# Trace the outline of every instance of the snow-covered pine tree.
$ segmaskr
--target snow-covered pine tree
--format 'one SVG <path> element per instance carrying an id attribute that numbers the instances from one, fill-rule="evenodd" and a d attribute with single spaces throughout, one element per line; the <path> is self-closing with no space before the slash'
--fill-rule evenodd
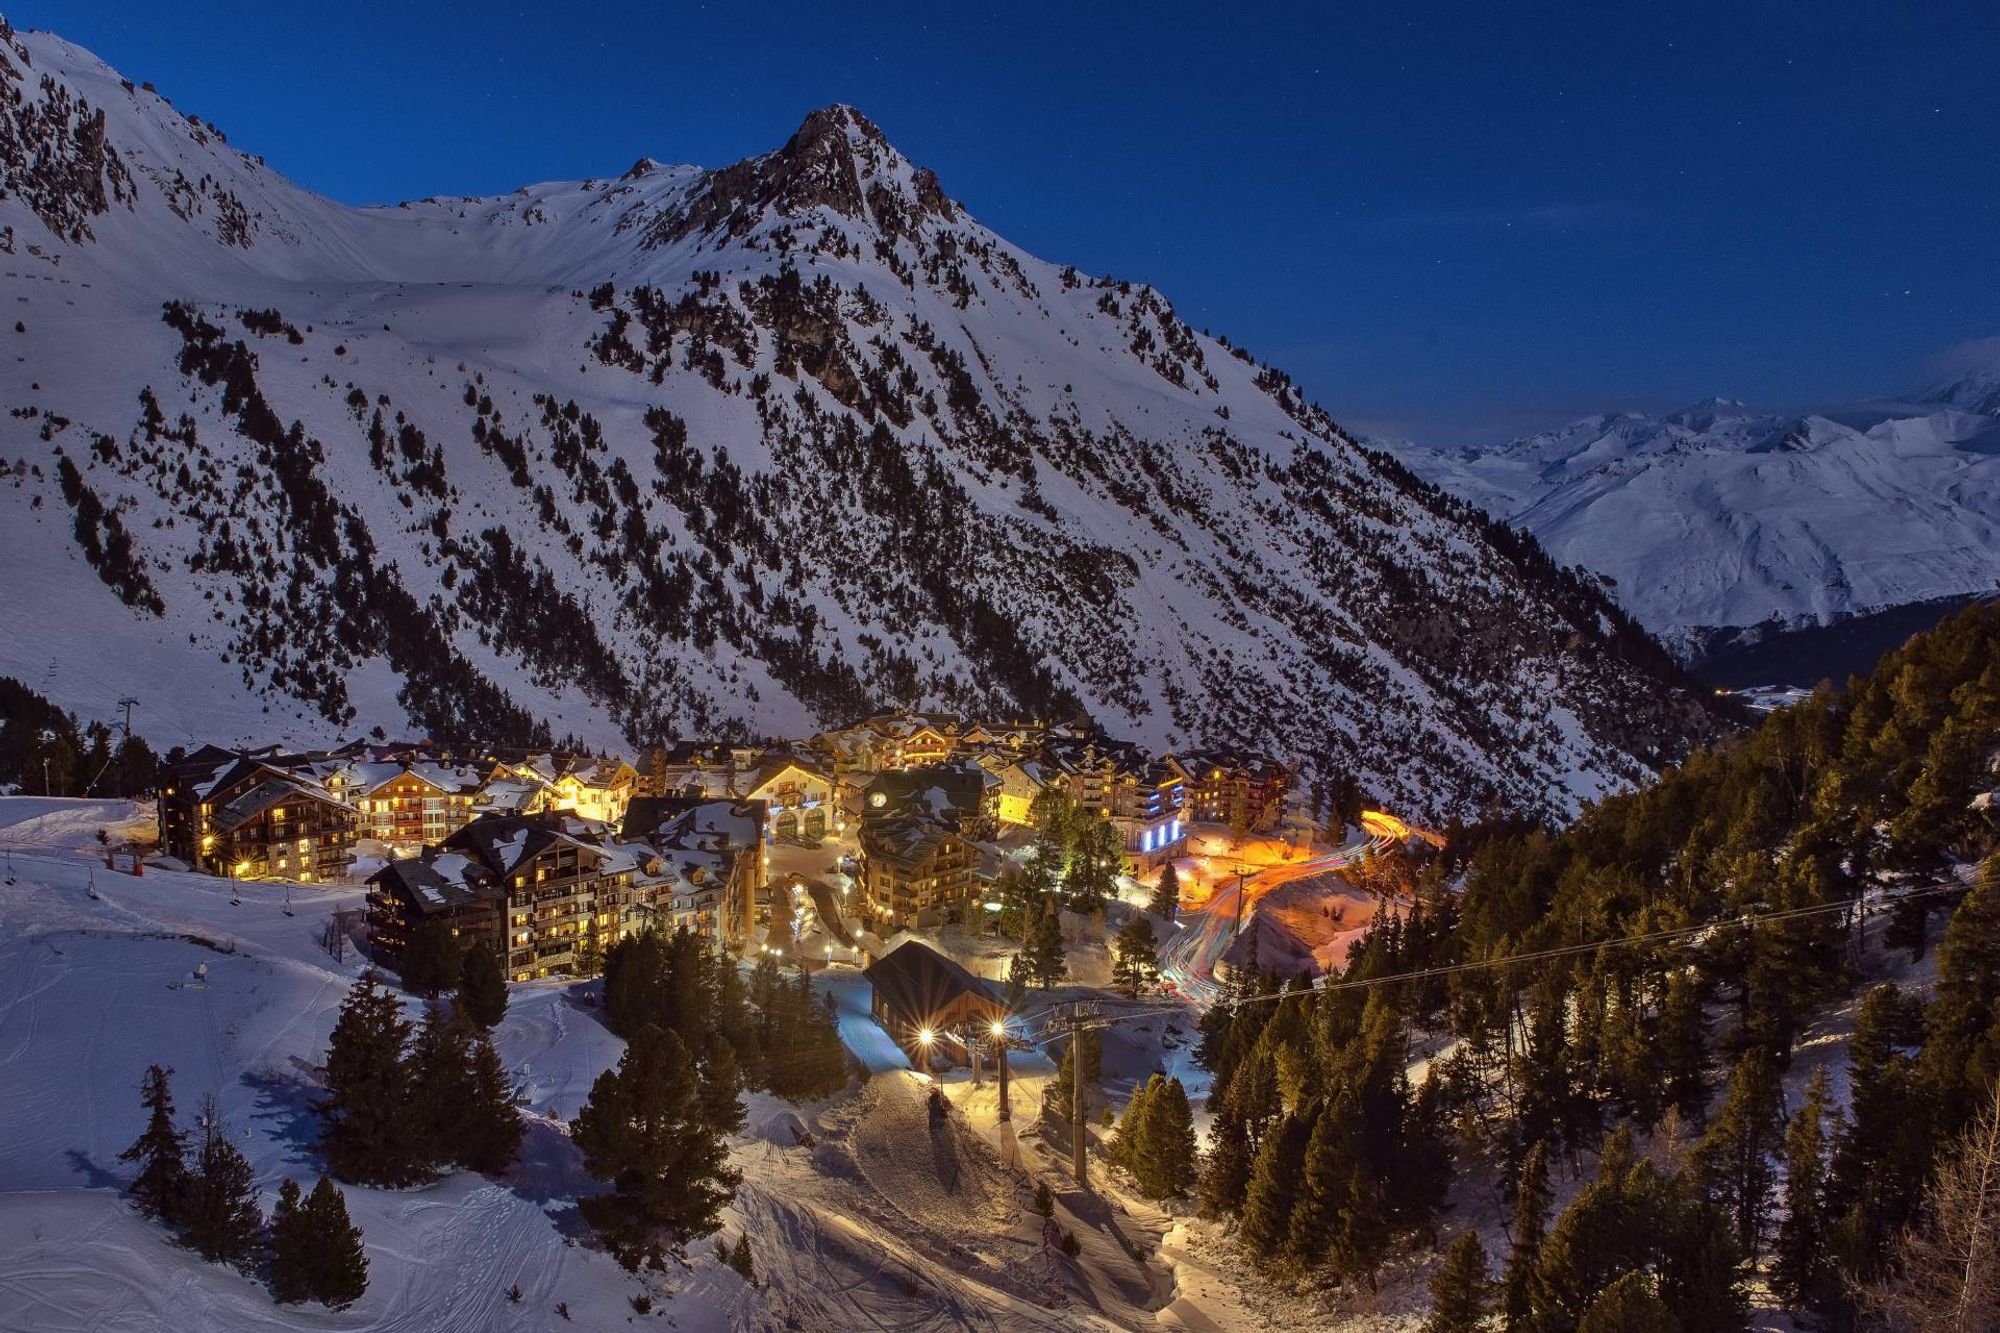
<path id="1" fill-rule="evenodd" d="M 201 1140 L 188 1183 L 184 1216 L 186 1242 L 210 1262 L 240 1263 L 247 1260 L 257 1246 L 263 1226 L 254 1176 L 248 1161 L 229 1139 L 214 1098 L 205 1098 L 201 1112 Z"/>
<path id="2" fill-rule="evenodd" d="M 1163 866 L 1148 907 L 1149 911 L 1166 919 L 1171 922 L 1177 918 L 1179 910 L 1179 888 L 1177 870 L 1170 860 Z"/>
<path id="3" fill-rule="evenodd" d="M 1468 1230 L 1446 1248 L 1443 1262 L 1430 1281 L 1431 1310 L 1420 1333 L 1481 1333 L 1489 1327 L 1492 1283 L 1489 1279 L 1486 1254 L 1477 1232 Z"/>
<path id="4" fill-rule="evenodd" d="M 489 1030 L 497 1026 L 504 1016 L 508 1001 L 506 982 L 498 956 L 493 949 L 476 944 L 463 951 L 456 998 L 458 1011 L 480 1027 Z"/>
<path id="5" fill-rule="evenodd" d="M 270 1220 L 270 1260 L 269 1279 L 273 1300 L 282 1305 L 303 1302 L 311 1296 L 310 1265 L 312 1237 L 309 1220 L 303 1208 L 300 1188 L 294 1180 L 287 1178 L 281 1184 L 277 1203 Z"/>
<path id="6" fill-rule="evenodd" d="M 120 1154 L 120 1161 L 139 1164 L 139 1170 L 128 1190 L 142 1214 L 173 1224 L 179 1221 L 187 1187 L 186 1136 L 175 1124 L 170 1079 L 173 1070 L 154 1064 L 147 1069 L 140 1103 L 148 1110 L 148 1124 L 138 1139 Z"/>
<path id="7" fill-rule="evenodd" d="M 343 1194 L 328 1177 L 321 1176 L 303 1207 L 309 1238 L 308 1279 L 313 1298 L 338 1311 L 360 1299 L 367 1289 L 368 1264 L 360 1229 L 351 1222 Z"/>
<path id="8" fill-rule="evenodd" d="M 414 1183 L 429 1174 L 421 1156 L 421 1137 L 410 1113 L 410 1073 L 405 1062 L 405 1048 L 411 1030 L 394 995 L 378 988 L 376 974 L 370 971 L 358 978 L 344 1003 L 330 1039 L 325 1078 L 326 1095 L 317 1105 L 322 1117 L 322 1148 L 330 1173 L 344 1181 L 395 1187 Z"/>
<path id="9" fill-rule="evenodd" d="M 579 1208 L 616 1258 L 629 1270 L 684 1256 L 687 1243 L 719 1230 L 721 1209 L 732 1196 L 741 1175 L 727 1165 L 727 1148 L 719 1133 L 701 1120 L 697 1081 L 687 1049 L 677 1036 L 648 1024 L 634 1033 L 617 1067 L 600 1075 L 572 1126 L 572 1136 L 592 1177 L 612 1184 L 612 1191 L 580 1200 Z"/>
<path id="10" fill-rule="evenodd" d="M 475 1030 L 470 1043 L 470 1081 L 468 1098 L 455 1130 L 458 1142 L 457 1161 L 468 1169 L 488 1175 L 499 1175 L 511 1168 L 518 1155 L 525 1128 L 514 1098 L 513 1085 L 488 1033 Z"/>
<path id="11" fill-rule="evenodd" d="M 1114 960 L 1112 976 L 1115 984 L 1125 987 L 1134 998 L 1142 987 L 1151 983 L 1158 973 L 1157 958 L 1158 945 L 1148 915 L 1135 912 L 1120 929 L 1113 942 Z"/>

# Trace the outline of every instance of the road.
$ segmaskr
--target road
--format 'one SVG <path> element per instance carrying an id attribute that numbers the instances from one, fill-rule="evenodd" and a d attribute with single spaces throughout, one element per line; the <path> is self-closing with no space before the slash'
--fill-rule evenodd
<path id="1" fill-rule="evenodd" d="M 1214 978 L 1214 967 L 1235 936 L 1239 893 L 1245 914 L 1259 898 L 1281 884 L 1310 875 L 1342 869 L 1369 854 L 1379 854 L 1398 841 L 1421 834 L 1392 815 L 1370 811 L 1363 815 L 1364 837 L 1338 850 L 1302 861 L 1268 866 L 1236 883 L 1218 889 L 1201 908 L 1183 909 L 1180 929 L 1161 953 L 1161 980 L 1199 1008 L 1208 1008 L 1222 998 L 1225 990 Z"/>

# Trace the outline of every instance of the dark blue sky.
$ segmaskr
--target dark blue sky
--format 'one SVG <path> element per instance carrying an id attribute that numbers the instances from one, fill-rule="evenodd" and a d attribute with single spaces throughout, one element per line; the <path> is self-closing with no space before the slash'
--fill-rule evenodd
<path id="1" fill-rule="evenodd" d="M 2000 332 L 2000 6 L 1978 3 L 1471 4 L 1007 4 L 978 12 L 960 5 L 321 3 L 225 0 L 171 9 L 152 0 L 21 0 L 6 9 L 16 26 L 51 27 L 216 124 L 302 184 L 350 202 L 503 191 L 528 181 L 616 172 L 641 155 L 714 166 L 779 145 L 812 106 L 854 102 L 985 222 L 1036 254 L 1158 284 L 1187 316 L 1285 367 L 1348 425 L 1445 443 L 1489 439 L 1613 406 L 1668 408 L 1714 393 L 1790 408 L 1912 387 L 1948 345 Z"/>

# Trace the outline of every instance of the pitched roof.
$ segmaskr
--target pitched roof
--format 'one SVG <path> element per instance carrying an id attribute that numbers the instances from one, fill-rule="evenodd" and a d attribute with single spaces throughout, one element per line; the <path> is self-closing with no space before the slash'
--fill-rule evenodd
<path id="1" fill-rule="evenodd" d="M 953 959 L 916 940 L 909 940 L 862 969 L 878 997 L 899 1015 L 918 1024 L 967 994 L 991 1005 L 997 1013 L 1003 1007 L 991 987 Z"/>
<path id="2" fill-rule="evenodd" d="M 406 901 L 427 914 L 503 893 L 497 877 L 485 867 L 461 852 L 426 847 L 419 856 L 394 859 L 366 881 L 397 892 Z"/>

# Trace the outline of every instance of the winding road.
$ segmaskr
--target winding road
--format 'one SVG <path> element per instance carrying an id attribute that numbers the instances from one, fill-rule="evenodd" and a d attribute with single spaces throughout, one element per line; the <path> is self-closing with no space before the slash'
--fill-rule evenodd
<path id="1" fill-rule="evenodd" d="M 1306 860 L 1265 866 L 1240 881 L 1218 889 L 1200 909 L 1184 909 L 1180 919 L 1181 927 L 1160 954 L 1161 981 L 1203 1010 L 1224 998 L 1224 987 L 1214 979 L 1214 967 L 1235 936 L 1239 894 L 1244 896 L 1244 913 L 1262 896 L 1279 885 L 1306 876 L 1340 870 L 1369 854 L 1379 854 L 1395 843 L 1422 834 L 1393 815 L 1369 810 L 1362 815 L 1365 837 L 1340 849 Z"/>

